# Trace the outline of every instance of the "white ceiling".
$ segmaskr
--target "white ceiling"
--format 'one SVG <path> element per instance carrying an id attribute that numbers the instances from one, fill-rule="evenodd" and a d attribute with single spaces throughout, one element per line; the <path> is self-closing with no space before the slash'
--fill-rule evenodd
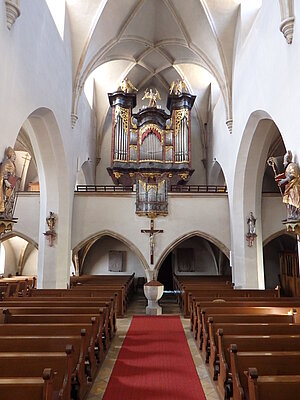
<path id="1" fill-rule="evenodd" d="M 234 58 L 234 43 L 240 0 L 67 0 L 67 4 L 72 34 L 74 80 L 75 91 L 73 109 L 75 114 L 81 92 L 88 77 L 92 73 L 95 80 L 95 94 L 98 120 L 102 126 L 108 110 L 108 102 L 106 93 L 115 91 L 126 75 L 138 89 L 142 91 L 156 83 L 167 92 L 172 81 L 180 77 L 185 79 L 191 93 L 197 95 L 195 108 L 201 125 L 206 122 L 208 107 L 214 105 L 220 95 L 223 96 L 227 119 L 231 119 L 231 95 L 232 73 Z"/>

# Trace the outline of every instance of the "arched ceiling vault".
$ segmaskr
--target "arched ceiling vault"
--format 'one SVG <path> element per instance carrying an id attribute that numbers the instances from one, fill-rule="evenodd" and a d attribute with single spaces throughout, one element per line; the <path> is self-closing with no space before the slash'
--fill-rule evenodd
<path id="1" fill-rule="evenodd" d="M 106 63 L 127 61 L 127 63 L 114 81 L 107 82 L 110 91 L 115 91 L 126 75 L 140 91 L 157 81 L 167 91 L 172 81 L 180 77 L 184 77 L 192 93 L 197 95 L 198 99 L 196 112 L 199 118 L 205 122 L 206 118 L 201 107 L 203 95 L 207 99 L 207 89 L 212 83 L 216 83 L 224 101 L 227 121 L 232 119 L 231 90 L 235 32 L 238 16 L 239 0 L 232 0 L 88 0 L 67 0 L 67 4 L 72 35 L 74 83 L 73 104 L 73 114 L 77 114 L 78 102 L 87 77 L 100 66 Z M 206 81 L 206 88 L 197 78 L 203 69 L 208 71 L 211 78 Z M 108 106 L 104 105 L 103 114 Z M 195 66 L 202 67 L 195 70 Z"/>

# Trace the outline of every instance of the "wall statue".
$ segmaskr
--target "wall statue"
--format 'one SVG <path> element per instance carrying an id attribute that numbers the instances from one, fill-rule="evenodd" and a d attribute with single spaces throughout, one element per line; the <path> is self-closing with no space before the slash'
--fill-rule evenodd
<path id="1" fill-rule="evenodd" d="M 1 165 L 0 170 L 0 217 L 4 219 L 9 219 L 13 218 L 13 214 L 16 195 L 20 182 L 20 178 L 16 176 L 16 165 L 15 167 L 16 154 L 12 147 L 8 147 L 6 151 L 6 158 Z"/>
<path id="2" fill-rule="evenodd" d="M 285 154 L 283 163 L 285 170 L 283 174 L 276 175 L 275 179 L 278 184 L 280 188 L 284 186 L 283 201 L 286 205 L 287 209 L 287 221 L 300 221 L 300 170 L 298 165 L 294 162 L 292 162 L 292 154 L 290 150 Z"/>
<path id="3" fill-rule="evenodd" d="M 250 212 L 248 217 L 247 218 L 248 231 L 246 235 L 246 238 L 248 242 L 248 246 L 251 247 L 253 246 L 255 238 L 256 238 L 256 219 L 253 214 L 253 212 Z"/>

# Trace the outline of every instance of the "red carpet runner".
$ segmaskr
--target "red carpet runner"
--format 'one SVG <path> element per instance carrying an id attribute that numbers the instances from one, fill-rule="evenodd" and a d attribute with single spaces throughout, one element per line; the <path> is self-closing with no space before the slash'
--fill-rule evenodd
<path id="1" fill-rule="evenodd" d="M 205 396 L 199 380 L 179 317 L 168 316 L 150 317 L 139 316 L 133 318 L 132 322 L 111 375 L 103 400 L 204 400 Z"/>

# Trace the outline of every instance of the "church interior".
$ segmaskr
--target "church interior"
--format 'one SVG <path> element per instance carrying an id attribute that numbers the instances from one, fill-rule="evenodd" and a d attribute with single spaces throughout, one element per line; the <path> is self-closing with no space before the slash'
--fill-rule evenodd
<path id="1" fill-rule="evenodd" d="M 6 375 L 0 373 L 0 385 L 7 395 L 6 399 L 122 400 L 149 399 L 265 400 L 290 399 L 300 387 L 300 373 L 295 366 L 300 355 L 300 322 L 297 318 L 300 289 L 300 154 L 298 96 L 300 53 L 300 31 L 297 18 L 300 2 L 292 0 L 83 0 L 0 0 L 0 119 L 2 130 L 0 145 L 0 364 L 5 364 L 13 352 L 20 355 L 8 365 Z M 66 363 L 85 346 L 84 362 L 71 370 L 61 389 L 58 376 L 65 374 L 65 360 L 45 361 L 39 352 L 62 351 L 74 333 L 70 325 L 80 323 L 86 332 L 72 342 Z M 25 396 L 25 378 L 17 367 L 26 350 L 45 365 L 40 373 L 26 376 L 42 379 L 42 385 Z M 167 350 L 158 362 L 163 364 L 158 379 L 151 377 L 152 390 L 146 384 L 146 374 L 137 371 L 155 371 L 155 364 L 148 363 L 153 353 L 164 352 L 163 342 L 156 348 L 153 339 L 157 333 L 160 342 L 170 327 L 181 344 Z M 173 365 L 168 356 L 180 349 L 177 358 L 186 359 L 185 375 L 173 378 L 181 389 L 172 391 L 163 375 Z M 247 366 L 246 351 L 273 351 L 287 369 L 268 370 L 259 357 Z M 140 333 L 150 344 L 149 353 L 134 368 L 136 347 L 128 350 Z M 140 386 L 120 378 L 140 373 Z M 246 372 L 237 383 L 233 376 L 243 364 Z M 226 324 L 251 326 L 240 330 L 226 330 Z M 33 335 L 28 325 L 44 325 Z M 28 336 L 40 336 L 39 343 L 29 343 Z M 67 325 L 64 332 L 54 328 L 54 324 Z M 270 359 L 266 364 L 278 366 L 278 361 Z M 157 326 L 155 321 L 165 321 L 166 327 Z M 59 350 L 55 334 L 61 338 Z"/>

